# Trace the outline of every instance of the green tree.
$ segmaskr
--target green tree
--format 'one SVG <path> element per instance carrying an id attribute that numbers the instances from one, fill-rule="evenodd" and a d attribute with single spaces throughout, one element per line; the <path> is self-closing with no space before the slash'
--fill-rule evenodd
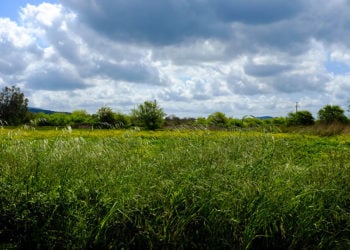
<path id="1" fill-rule="evenodd" d="M 292 126 L 304 126 L 313 125 L 314 123 L 314 118 L 311 113 L 311 112 L 305 110 L 303 111 L 293 112 L 289 113 L 286 120 L 287 120 L 287 125 Z"/>
<path id="2" fill-rule="evenodd" d="M 344 110 L 337 105 L 327 105 L 325 106 L 319 110 L 318 115 L 320 122 L 327 124 L 338 123 L 347 123 L 347 118 L 344 113 Z"/>
<path id="3" fill-rule="evenodd" d="M 216 112 L 210 115 L 209 115 L 207 120 L 208 120 L 210 126 L 221 127 L 226 127 L 228 123 L 228 119 L 224 113 L 220 112 Z"/>
<path id="4" fill-rule="evenodd" d="M 35 116 L 34 125 L 41 126 L 52 126 L 54 125 L 51 120 L 49 114 L 45 114 L 44 112 L 39 112 L 41 113 L 36 113 Z"/>
<path id="5" fill-rule="evenodd" d="M 58 112 L 56 113 L 55 111 L 55 113 L 47 115 L 47 122 L 52 126 L 63 126 L 72 125 L 71 119 L 71 115 L 66 113 Z"/>
<path id="6" fill-rule="evenodd" d="M 84 110 L 74 110 L 71 114 L 71 119 L 72 123 L 77 124 L 85 124 L 83 123 L 89 124 L 91 121 L 91 115 L 89 114 Z"/>
<path id="7" fill-rule="evenodd" d="M 258 118 L 251 116 L 247 116 L 246 118 L 242 118 L 242 126 L 245 127 L 251 127 L 249 128 L 257 127 L 261 126 L 263 123 L 263 121 Z"/>
<path id="8" fill-rule="evenodd" d="M 131 124 L 130 117 L 121 113 L 116 113 L 114 116 L 115 120 L 115 124 L 116 128 L 118 128 L 122 129 L 130 127 Z"/>
<path id="9" fill-rule="evenodd" d="M 133 120 L 135 125 L 146 128 L 146 129 L 153 130 L 160 128 L 163 124 L 164 122 L 164 118 L 166 115 L 163 111 L 163 109 L 159 107 L 155 99 L 152 103 L 152 101 L 146 101 L 142 104 L 138 105 L 138 107 L 137 108 L 132 110 L 131 112 L 132 120 Z"/>
<path id="10" fill-rule="evenodd" d="M 102 123 L 107 123 L 110 127 L 114 126 L 116 121 L 115 119 L 115 115 L 111 108 L 107 106 L 102 106 L 97 112 L 98 121 Z"/>
<path id="11" fill-rule="evenodd" d="M 286 118 L 284 117 L 275 117 L 271 119 L 271 124 L 279 126 L 280 125 L 286 125 Z"/>
<path id="12" fill-rule="evenodd" d="M 196 125 L 207 127 L 208 126 L 208 122 L 207 118 L 203 117 L 198 117 L 195 122 L 195 126 Z"/>
<path id="13" fill-rule="evenodd" d="M 28 99 L 23 96 L 25 95 L 21 92 L 19 87 L 11 86 L 13 87 L 5 87 L 0 94 L 0 121 L 9 125 L 17 125 L 22 124 L 26 122 L 28 117 Z"/>
<path id="14" fill-rule="evenodd" d="M 241 128 L 243 126 L 242 121 L 241 119 L 229 117 L 228 120 L 227 125 L 228 123 L 228 127 L 233 128 L 239 128 L 237 127 Z"/>

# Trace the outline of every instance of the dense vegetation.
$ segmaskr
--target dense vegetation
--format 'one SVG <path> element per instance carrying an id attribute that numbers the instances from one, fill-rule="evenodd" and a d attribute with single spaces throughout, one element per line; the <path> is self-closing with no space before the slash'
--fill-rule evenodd
<path id="1" fill-rule="evenodd" d="M 283 130 L 286 127 L 295 127 L 316 125 L 316 129 L 320 129 L 320 125 L 325 125 L 330 126 L 336 124 L 343 126 L 349 124 L 349 120 L 346 116 L 344 111 L 339 105 L 327 105 L 320 109 L 318 113 L 318 120 L 316 120 L 310 112 L 305 110 L 288 113 L 287 117 L 267 117 L 259 118 L 249 115 L 245 115 L 240 119 L 232 117 L 227 117 L 223 112 L 214 112 L 207 117 L 189 118 L 180 118 L 173 115 L 166 116 L 166 114 L 156 101 L 146 101 L 142 104 L 140 104 L 128 114 L 116 113 L 110 107 L 106 106 L 101 107 L 95 114 L 89 114 L 84 110 L 75 110 L 71 113 L 63 113 L 50 111 L 49 113 L 32 113 L 27 109 L 28 101 L 18 87 L 14 86 L 10 88 L 6 86 L 0 94 L 0 126 L 8 125 L 12 125 L 16 126 L 25 124 L 36 127 L 51 126 L 59 127 L 72 126 L 76 128 L 125 129 L 133 127 L 149 130 L 154 130 L 162 128 L 198 128 L 221 129 L 252 128 L 261 127 L 265 128 L 278 127 Z M 348 109 L 350 112 L 350 103 Z"/>
<path id="2" fill-rule="evenodd" d="M 68 128 L 61 131 L 17 130 L 0 129 L 0 248 L 83 249 L 119 249 L 123 248 L 140 249 L 248 249 L 252 248 L 269 249 L 350 249 L 350 140 L 349 136 L 326 137 L 248 132 L 214 132 L 202 131 L 144 132 L 109 130 L 77 130 Z"/>
<path id="3" fill-rule="evenodd" d="M 28 103 L 28 99 L 24 97 L 24 94 L 20 92 L 20 88 L 13 86 L 11 87 L 5 87 L 1 93 L 0 91 L 0 125 L 3 125 L 7 124 L 12 125 L 19 125 L 25 123 L 28 119 L 28 111 L 27 107 Z"/>
<path id="4" fill-rule="evenodd" d="M 0 249 L 123 249 L 281 249 L 350 249 L 350 134 L 349 120 L 338 105 L 327 105 L 319 110 L 316 120 L 309 111 L 292 112 L 285 117 L 262 119 L 247 115 L 240 119 L 226 116 L 223 112 L 215 112 L 207 117 L 181 118 L 171 115 L 167 117 L 156 101 L 146 101 L 128 114 L 116 113 L 109 107 L 105 106 L 92 115 L 83 110 L 76 110 L 71 113 L 29 113 L 27 107 L 28 101 L 17 87 L 5 88 L 0 95 Z M 163 129 L 156 132 L 145 132 L 140 129 L 152 130 Z M 18 126 L 10 129 L 7 125 Z"/>

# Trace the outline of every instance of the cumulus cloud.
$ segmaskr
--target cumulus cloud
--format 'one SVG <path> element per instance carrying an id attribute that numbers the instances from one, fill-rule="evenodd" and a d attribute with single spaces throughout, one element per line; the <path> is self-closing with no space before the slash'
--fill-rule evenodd
<path id="1" fill-rule="evenodd" d="M 167 113 L 178 113 L 184 116 L 195 116 L 217 111 L 240 115 L 249 113 L 255 115 L 278 114 L 283 115 L 292 110 L 296 101 L 303 102 L 304 108 L 316 112 L 317 106 L 331 102 L 343 105 L 347 100 L 346 91 L 349 87 L 350 75 L 350 40 L 347 35 L 350 27 L 350 2 L 345 0 L 325 1 L 304 0 L 288 1 L 274 0 L 268 1 L 190 0 L 111 0 L 61 0 L 59 4 L 28 5 L 21 9 L 19 22 L 0 17 L 0 86 L 18 84 L 28 93 L 33 106 L 61 108 L 65 110 L 83 108 L 93 113 L 102 105 L 109 105 L 118 110 L 126 112 L 135 105 L 146 100 L 158 99 Z"/>
<path id="2" fill-rule="evenodd" d="M 70 7 L 80 15 L 82 20 L 90 25 L 101 34 L 105 35 L 113 39 L 119 39 L 138 43 L 141 42 L 147 42 L 157 44 L 170 44 L 179 42 L 187 39 L 192 36 L 201 37 L 209 36 L 213 34 L 218 34 L 223 35 L 223 30 L 218 22 L 210 22 L 207 20 L 212 20 L 215 14 L 209 7 L 207 1 L 175 1 L 171 0 L 165 1 L 161 0 L 141 1 L 137 0 L 127 1 L 123 0 L 113 1 L 76 1 L 64 0 L 63 3 Z"/>
<path id="3" fill-rule="evenodd" d="M 27 84 L 26 86 L 32 89 L 45 90 L 57 91 L 58 90 L 70 90 L 86 88 L 87 87 L 81 79 L 75 74 L 71 70 L 62 68 L 58 68 L 46 68 L 38 71 L 33 74 L 29 75 L 27 79 L 26 78 Z"/>
<path id="4" fill-rule="evenodd" d="M 274 22 L 294 16 L 301 7 L 301 1 L 257 1 L 259 0 L 247 1 L 242 0 L 234 1 L 220 0 L 216 1 L 204 0 L 205 1 L 169 0 L 156 0 L 144 1 L 136 0 L 98 1 L 70 0 L 62 0 L 63 3 L 79 13 L 83 21 L 88 23 L 95 29 L 101 33 L 115 39 L 124 39 L 130 41 L 138 42 L 143 41 L 155 44 L 173 44 L 188 40 L 192 38 L 207 38 L 211 37 L 224 38 L 230 37 L 230 25 L 235 22 L 241 22 L 249 24 Z"/>
<path id="5" fill-rule="evenodd" d="M 13 76 L 26 69 L 29 63 L 36 60 L 40 57 L 41 53 L 39 49 L 37 48 L 34 40 L 30 33 L 24 28 L 19 26 L 14 22 L 8 19 L 0 19 L 0 49 L 1 53 L 0 64 L 0 73 L 7 77 Z"/>
<path id="6" fill-rule="evenodd" d="M 279 64 L 256 64 L 253 62 L 246 64 L 244 69 L 246 74 L 251 76 L 260 77 L 271 77 L 282 74 L 287 71 L 291 69 L 291 65 Z"/>

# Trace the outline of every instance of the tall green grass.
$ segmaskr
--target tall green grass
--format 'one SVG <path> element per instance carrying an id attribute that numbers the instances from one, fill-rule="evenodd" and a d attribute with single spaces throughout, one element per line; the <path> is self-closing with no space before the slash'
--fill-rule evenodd
<path id="1" fill-rule="evenodd" d="M 60 136 L 44 138 L 21 137 L 3 133 L 0 140 L 0 248 L 103 249 L 233 249 L 345 249 L 350 247 L 350 144 L 348 139 L 339 140 L 313 137 L 244 133 L 197 132 L 177 133 L 147 133 L 125 132 L 114 136 L 107 137 L 88 135 L 77 136 L 64 133 Z"/>

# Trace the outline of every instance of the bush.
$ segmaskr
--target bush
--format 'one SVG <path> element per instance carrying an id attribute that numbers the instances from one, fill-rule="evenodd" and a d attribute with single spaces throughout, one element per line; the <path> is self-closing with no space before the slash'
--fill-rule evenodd
<path id="1" fill-rule="evenodd" d="M 145 101 L 143 104 L 139 104 L 137 108 L 132 110 L 132 118 L 134 125 L 138 126 L 143 127 L 149 130 L 154 130 L 159 128 L 163 125 L 164 121 L 164 118 L 166 114 L 164 113 L 162 108 L 159 107 L 156 101 L 155 99 L 153 102 L 149 101 Z"/>
<path id="2" fill-rule="evenodd" d="M 72 112 L 71 116 L 71 120 L 73 124 L 90 124 L 92 121 L 91 115 L 90 115 L 84 110 L 76 110 Z"/>
<path id="3" fill-rule="evenodd" d="M 319 110 L 318 114 L 320 122 L 328 125 L 334 123 L 342 123 L 344 124 L 348 122 L 348 120 L 346 116 L 344 114 L 344 110 L 342 109 L 337 105 L 326 105 L 326 106 Z"/>
<path id="4" fill-rule="evenodd" d="M 224 113 L 220 112 L 216 112 L 210 115 L 209 115 L 207 119 L 210 126 L 219 127 L 223 128 L 227 127 L 228 123 L 228 119 Z"/>
<path id="5" fill-rule="evenodd" d="M 28 109 L 27 107 L 28 103 L 28 99 L 24 97 L 24 93 L 21 93 L 20 88 L 13 86 L 11 87 L 5 87 L 0 94 L 0 120 L 1 124 L 14 125 L 19 125 L 24 123 L 28 121 Z"/>
<path id="6" fill-rule="evenodd" d="M 122 129 L 127 128 L 129 128 L 131 126 L 131 122 L 130 117 L 121 113 L 117 113 L 114 115 L 115 123 L 115 127 L 118 128 Z"/>
<path id="7" fill-rule="evenodd" d="M 116 122 L 115 117 L 115 115 L 110 107 L 104 106 L 99 109 L 97 113 L 98 121 L 98 122 L 103 123 L 107 123 L 111 126 L 114 126 L 115 122 Z"/>
<path id="8" fill-rule="evenodd" d="M 232 117 L 228 118 L 228 123 L 227 121 L 228 127 L 233 128 L 239 127 L 240 129 L 243 126 L 242 121 L 241 119 L 235 118 L 230 118 Z"/>
<path id="9" fill-rule="evenodd" d="M 287 125 L 292 126 L 304 126 L 313 125 L 314 123 L 314 118 L 312 115 L 309 111 L 299 111 L 297 112 L 289 113 L 286 120 L 287 121 Z"/>

